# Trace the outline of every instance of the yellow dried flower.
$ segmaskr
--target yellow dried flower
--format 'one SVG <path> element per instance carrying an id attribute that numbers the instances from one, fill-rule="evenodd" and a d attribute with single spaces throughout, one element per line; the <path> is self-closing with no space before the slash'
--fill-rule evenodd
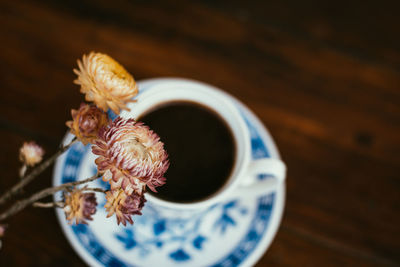
<path id="1" fill-rule="evenodd" d="M 96 211 L 97 201 L 94 193 L 84 193 L 82 189 L 76 189 L 69 193 L 64 193 L 64 199 L 65 204 L 64 206 L 64 210 L 66 218 L 71 225 L 75 219 L 76 224 L 81 224 L 79 223 L 87 224 L 87 220 L 92 220 L 92 216 Z"/>
<path id="2" fill-rule="evenodd" d="M 24 142 L 23 146 L 21 147 L 19 157 L 21 161 L 25 164 L 29 166 L 33 166 L 42 161 L 42 158 L 44 154 L 44 150 L 38 145 L 33 141 L 29 142 Z"/>
<path id="3" fill-rule="evenodd" d="M 82 61 L 78 60 L 78 64 L 79 70 L 74 69 L 74 73 L 78 75 L 78 78 L 73 82 L 81 86 L 81 93 L 85 94 L 85 100 L 93 102 L 104 111 L 106 111 L 110 108 L 114 113 L 119 114 L 121 109 L 129 110 L 126 105 L 129 102 L 134 102 L 133 97 L 137 95 L 138 91 L 137 85 L 134 79 L 125 69 L 125 68 L 112 58 L 105 54 L 92 52 L 88 55 L 83 55 Z"/>

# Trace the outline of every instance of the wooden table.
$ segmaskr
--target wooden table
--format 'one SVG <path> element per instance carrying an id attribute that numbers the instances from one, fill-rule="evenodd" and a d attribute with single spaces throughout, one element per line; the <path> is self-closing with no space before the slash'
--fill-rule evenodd
<path id="1" fill-rule="evenodd" d="M 0 182 L 2 192 L 17 181 L 18 151 L 23 141 L 33 139 L 43 145 L 49 155 L 55 152 L 66 130 L 65 123 L 70 117 L 70 107 L 77 108 L 83 98 L 77 86 L 72 84 L 77 58 L 92 50 L 110 54 L 120 62 L 138 79 L 165 76 L 187 77 L 211 83 L 238 97 L 256 113 L 270 130 L 289 169 L 287 180 L 287 204 L 281 227 L 272 245 L 256 266 L 400 266 L 400 218 L 399 214 L 400 164 L 400 33 L 399 6 L 394 3 L 355 1 L 324 3 L 320 1 L 287 1 L 279 3 L 232 1 L 48 1 L 0 1 L 0 34 L 1 38 L 0 69 L 1 103 L 0 108 L 1 164 L 3 172 Z M 9 225 L 0 254 L 0 266 L 79 266 L 84 264 L 66 240 L 52 210 L 29 208 L 8 221 Z M 26 195 L 51 184 L 52 171 L 48 170 L 25 191 Z"/>

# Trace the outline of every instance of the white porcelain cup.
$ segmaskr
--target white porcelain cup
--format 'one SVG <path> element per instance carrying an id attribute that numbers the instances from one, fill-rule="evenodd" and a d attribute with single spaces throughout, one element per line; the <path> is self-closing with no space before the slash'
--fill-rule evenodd
<path id="1" fill-rule="evenodd" d="M 236 106 L 232 102 L 228 94 L 217 88 L 196 81 L 177 79 L 170 80 L 162 81 L 151 86 L 139 95 L 138 100 L 132 107 L 132 111 L 122 113 L 121 117 L 130 117 L 137 118 L 144 114 L 158 105 L 170 102 L 185 101 L 196 102 L 220 115 L 229 127 L 233 135 L 236 146 L 236 157 L 232 172 L 226 183 L 215 193 L 198 202 L 184 203 L 174 202 L 161 199 L 154 195 L 147 194 L 146 197 L 149 203 L 157 207 L 167 208 L 170 211 L 182 212 L 183 211 L 199 211 L 233 197 L 238 196 L 242 197 L 258 195 L 264 195 L 276 190 L 284 182 L 286 174 L 286 166 L 280 159 L 266 158 L 255 160 L 251 160 L 251 143 L 248 128 L 244 120 Z M 268 174 L 273 176 L 274 178 L 259 181 L 253 177 L 260 174 Z"/>

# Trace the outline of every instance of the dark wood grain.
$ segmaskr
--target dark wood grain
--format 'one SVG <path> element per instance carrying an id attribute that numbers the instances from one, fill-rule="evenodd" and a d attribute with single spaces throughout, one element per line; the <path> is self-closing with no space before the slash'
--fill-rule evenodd
<path id="1" fill-rule="evenodd" d="M 398 18 L 399 2 L 359 1 L 322 3 L 318 1 L 282 1 L 275 3 L 260 1 L 46 1 L 0 1 L 0 34 L 1 38 L 0 67 L 0 124 L 2 177 L 0 181 L 1 191 L 15 183 L 18 166 L 18 149 L 24 140 L 36 139 L 50 154 L 55 151 L 66 130 L 64 123 L 69 117 L 69 109 L 78 107 L 82 97 L 73 82 L 72 69 L 82 54 L 93 50 L 108 53 L 118 60 L 138 79 L 165 76 L 187 77 L 204 81 L 222 88 L 240 99 L 258 115 L 271 132 L 289 169 L 287 180 L 287 205 L 281 227 L 272 245 L 256 266 L 400 266 L 400 221 L 399 210 L 400 196 L 400 22 Z M 9 221 L 10 226 L 0 251 L 0 266 L 79 266 L 84 264 L 67 242 L 56 220 L 54 211 L 30 208 Z M 50 184 L 52 170 L 48 170 L 28 189 L 27 194 Z"/>

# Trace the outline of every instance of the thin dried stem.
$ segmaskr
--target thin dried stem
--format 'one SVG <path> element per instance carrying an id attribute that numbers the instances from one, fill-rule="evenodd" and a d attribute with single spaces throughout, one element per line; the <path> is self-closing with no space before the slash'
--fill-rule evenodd
<path id="1" fill-rule="evenodd" d="M 21 181 L 15 185 L 9 190 L 4 193 L 0 198 L 0 205 L 1 205 L 14 195 L 22 191 L 20 190 L 29 183 L 37 176 L 50 166 L 58 157 L 59 156 L 75 143 L 77 140 L 75 137 L 68 145 L 64 146 L 63 146 L 53 155 L 45 161 L 35 168 L 27 175 L 21 178 Z"/>
<path id="2" fill-rule="evenodd" d="M 27 166 L 26 164 L 22 164 L 24 165 L 20 168 L 19 175 L 20 178 L 23 179 L 27 170 Z"/>
<path id="3" fill-rule="evenodd" d="M 13 215 L 14 215 L 25 208 L 38 200 L 53 194 L 61 190 L 63 190 L 78 185 L 87 183 L 93 181 L 97 179 L 102 176 L 99 174 L 97 174 L 93 176 L 84 180 L 67 183 L 57 186 L 48 188 L 40 191 L 36 193 L 30 197 L 26 199 L 18 201 L 12 206 L 7 210 L 1 214 L 0 215 L 0 221 L 4 220 Z"/>
<path id="4" fill-rule="evenodd" d="M 95 192 L 106 193 L 107 191 L 107 190 L 100 188 L 83 188 L 83 191 L 90 191 Z"/>
<path id="5" fill-rule="evenodd" d="M 46 203 L 40 202 L 35 202 L 31 205 L 34 207 L 41 208 L 51 208 L 55 207 L 62 208 L 64 207 L 64 203 L 60 201 L 58 202 L 50 202 Z"/>

